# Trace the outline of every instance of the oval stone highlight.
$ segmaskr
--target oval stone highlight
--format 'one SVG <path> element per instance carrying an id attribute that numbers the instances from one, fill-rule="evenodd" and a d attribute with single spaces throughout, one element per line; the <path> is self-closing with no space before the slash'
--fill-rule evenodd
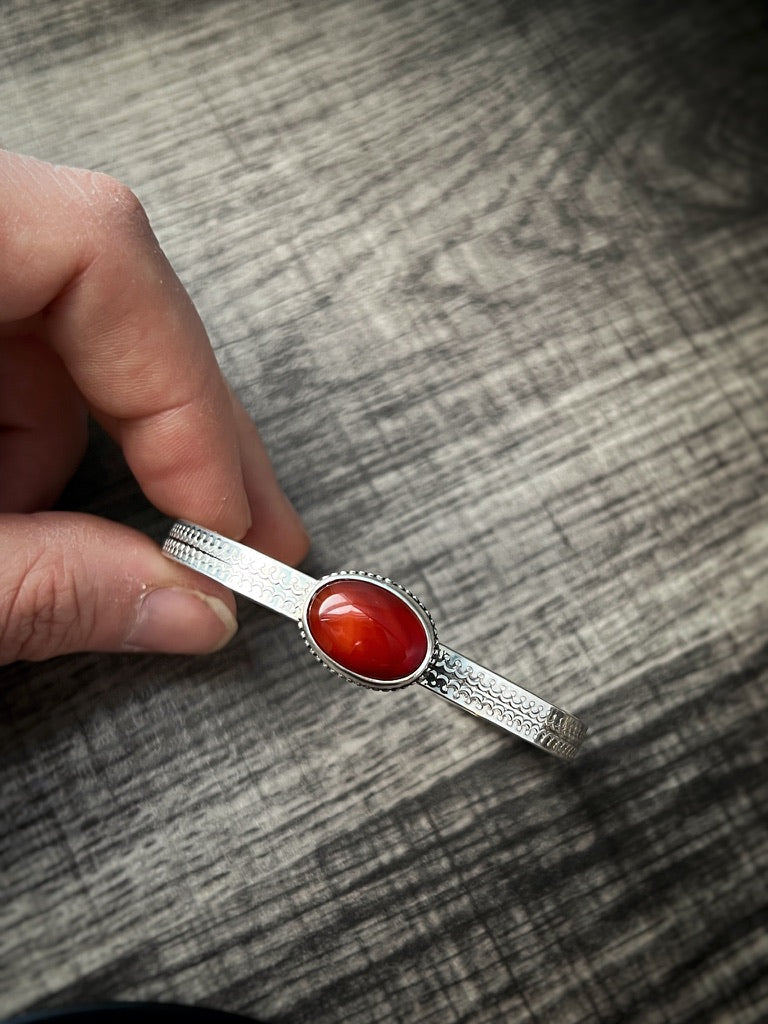
<path id="1" fill-rule="evenodd" d="M 404 598 L 370 580 L 341 578 L 328 581 L 317 590 L 310 602 L 307 614 L 307 628 L 319 650 L 344 670 L 374 681 L 391 682 L 408 677 L 417 670 L 426 658 L 429 644 L 427 629 L 419 616 Z"/>

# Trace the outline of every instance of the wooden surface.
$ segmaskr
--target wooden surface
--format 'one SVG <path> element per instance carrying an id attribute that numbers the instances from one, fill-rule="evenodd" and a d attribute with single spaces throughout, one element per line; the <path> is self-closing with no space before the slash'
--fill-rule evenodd
<path id="1" fill-rule="evenodd" d="M 201 311 L 226 372 L 261 426 L 284 484 L 315 540 L 307 572 L 359 567 L 392 575 L 424 599 L 447 642 L 586 718 L 592 735 L 575 765 L 563 765 L 415 688 L 382 696 L 337 682 L 305 655 L 291 623 L 243 602 L 240 634 L 226 651 L 205 659 L 84 655 L 3 670 L 1 692 L 0 1013 L 106 998 L 155 998 L 211 1005 L 287 1024 L 617 1022 L 757 1024 L 768 1019 L 767 515 L 768 35 L 762 4 L 452 0 L 209 0 L 205 2 L 7 0 L 0 9 L 0 140 L 9 148 L 110 172 L 133 186 Z M 141 498 L 114 449 L 98 438 L 65 503 L 120 519 L 160 538 L 166 524 Z"/>

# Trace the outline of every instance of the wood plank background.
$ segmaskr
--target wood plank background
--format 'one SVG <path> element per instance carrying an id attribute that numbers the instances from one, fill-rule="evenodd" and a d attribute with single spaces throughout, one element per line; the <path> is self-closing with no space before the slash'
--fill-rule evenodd
<path id="1" fill-rule="evenodd" d="M 447 642 L 586 718 L 592 738 L 574 766 L 563 765 L 415 689 L 382 696 L 339 683 L 304 656 L 292 625 L 244 601 L 239 635 L 226 651 L 205 659 L 85 655 L 4 669 L 0 689 L 0 1013 L 106 998 L 165 999 L 215 1006 L 286 1024 L 618 1022 L 757 1024 L 768 1019 L 768 768 L 766 761 L 768 678 L 768 338 L 768 28 L 761 3 L 576 0 L 178 0 L 6 0 L 0 9 L 0 142 L 11 149 L 110 172 L 133 186 L 206 321 L 223 367 L 263 430 L 282 480 L 314 536 L 307 572 L 353 567 L 388 573 L 423 597 Z M 121 520 L 161 538 L 166 524 L 139 494 L 116 451 L 99 436 L 64 503 Z"/>

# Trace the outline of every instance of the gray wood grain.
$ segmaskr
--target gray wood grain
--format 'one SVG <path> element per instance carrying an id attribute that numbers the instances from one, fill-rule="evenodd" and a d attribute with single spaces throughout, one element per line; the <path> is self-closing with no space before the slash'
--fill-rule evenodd
<path id="1" fill-rule="evenodd" d="M 183 1000 L 287 1022 L 739 1022 L 768 1019 L 768 769 L 766 765 L 768 497 L 766 23 L 759 3 L 524 2 L 371 0 L 163 3 L 9 0 L 0 11 L 0 139 L 6 147 L 111 172 L 133 186 L 205 319 L 222 365 L 261 426 L 281 477 L 315 540 L 307 572 L 356 567 L 390 574 L 426 601 L 446 642 L 586 718 L 592 737 L 576 764 L 567 767 L 416 690 L 381 696 L 338 683 L 302 653 L 293 625 L 243 602 L 240 633 L 228 650 L 204 659 L 83 655 L 3 670 L 0 691 L 0 1013 L 106 998 Z M 166 523 L 142 500 L 115 450 L 99 435 L 64 504 L 119 518 L 160 538 Z"/>

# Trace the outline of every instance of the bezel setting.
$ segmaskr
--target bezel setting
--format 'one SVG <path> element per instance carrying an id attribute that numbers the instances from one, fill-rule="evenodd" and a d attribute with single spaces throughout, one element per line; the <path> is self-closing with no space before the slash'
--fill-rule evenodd
<path id="1" fill-rule="evenodd" d="M 361 570 L 346 570 L 324 575 L 309 592 L 304 599 L 298 624 L 305 644 L 317 660 L 334 674 L 357 685 L 374 690 L 385 691 L 402 689 L 420 679 L 435 659 L 438 647 L 436 629 L 430 613 L 419 599 L 410 591 L 387 577 Z M 316 641 L 309 626 L 308 619 L 309 609 L 315 596 L 329 583 L 343 580 L 364 580 L 393 594 L 413 612 L 424 630 L 427 643 L 426 652 L 419 666 L 406 676 L 390 680 L 381 680 L 353 672 L 329 656 Z"/>

